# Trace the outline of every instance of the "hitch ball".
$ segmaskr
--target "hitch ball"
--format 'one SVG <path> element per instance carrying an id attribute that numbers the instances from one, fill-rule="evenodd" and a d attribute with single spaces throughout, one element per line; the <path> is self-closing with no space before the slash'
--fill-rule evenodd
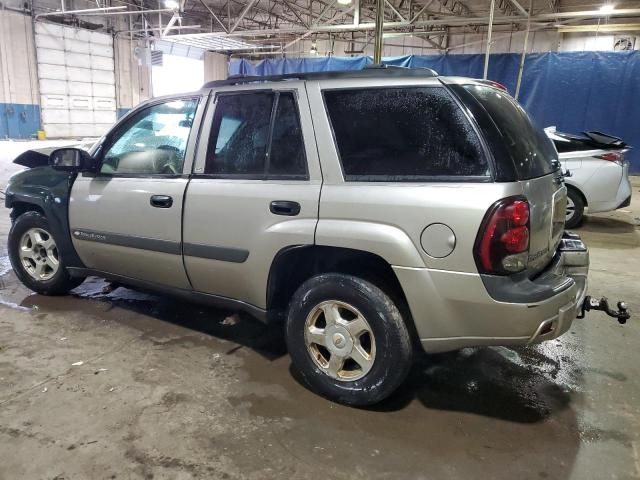
<path id="1" fill-rule="evenodd" d="M 610 316 L 617 319 L 620 324 L 625 324 L 630 317 L 626 303 L 627 302 L 621 301 L 617 302 L 617 306 L 618 310 L 616 311 L 609 308 L 608 300 L 605 296 L 598 300 L 589 296 L 586 296 L 581 307 L 581 312 L 577 318 L 584 318 L 587 311 L 594 310 L 602 311 Z"/>

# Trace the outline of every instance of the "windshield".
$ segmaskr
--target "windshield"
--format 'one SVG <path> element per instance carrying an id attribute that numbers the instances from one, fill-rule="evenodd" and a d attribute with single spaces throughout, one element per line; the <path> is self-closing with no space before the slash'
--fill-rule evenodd
<path id="1" fill-rule="evenodd" d="M 523 180 L 539 177 L 553 172 L 556 168 L 555 164 L 558 159 L 558 155 L 552 142 L 545 134 L 543 130 L 536 127 L 524 109 L 507 94 L 495 88 L 481 85 L 465 85 L 465 89 L 478 100 L 491 117 L 500 131 L 516 168 L 519 179 Z"/>

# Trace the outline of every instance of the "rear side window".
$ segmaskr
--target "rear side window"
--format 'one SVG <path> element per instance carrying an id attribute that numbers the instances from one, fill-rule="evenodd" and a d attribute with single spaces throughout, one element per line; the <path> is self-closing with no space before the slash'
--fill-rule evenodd
<path id="1" fill-rule="evenodd" d="M 385 88 L 324 91 L 324 96 L 346 181 L 426 181 L 451 177 L 476 177 L 489 175 L 489 167 L 478 138 L 467 118 L 445 89 L 441 87 L 415 87 L 411 88 Z"/>
<path id="2" fill-rule="evenodd" d="M 207 161 L 205 173 L 212 174 L 227 174 L 258 175 L 264 173 L 268 142 L 273 97 L 272 93 L 261 92 L 252 94 L 222 95 L 217 99 L 216 109 L 213 122 L 213 129 L 207 157 Z"/>
<path id="3" fill-rule="evenodd" d="M 546 135 L 543 130 L 536 127 L 522 107 L 509 96 L 503 92 L 492 87 L 476 85 L 468 85 L 463 87 L 475 97 L 491 117 L 500 131 L 514 163 L 519 179 L 523 180 L 539 177 L 554 172 L 553 160 L 557 160 L 557 153 L 552 142 Z"/>
<path id="4" fill-rule="evenodd" d="M 280 178 L 303 179 L 308 178 L 302 133 L 295 96 L 290 92 L 260 92 L 221 95 L 217 99 L 206 163 L 205 174 L 233 177 L 262 179 L 269 178 Z"/>
<path id="5" fill-rule="evenodd" d="M 303 138 L 296 103 L 292 93 L 279 93 L 271 144 L 269 164 L 269 173 L 273 175 L 306 175 L 306 159 L 304 149 Z"/>

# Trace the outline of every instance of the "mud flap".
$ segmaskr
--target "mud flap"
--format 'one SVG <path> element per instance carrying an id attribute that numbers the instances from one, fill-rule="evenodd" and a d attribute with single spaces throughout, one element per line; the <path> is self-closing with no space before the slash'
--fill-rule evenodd
<path id="1" fill-rule="evenodd" d="M 630 313 L 626 304 L 624 301 L 618 301 L 617 304 L 618 311 L 614 310 L 609 307 L 608 299 L 604 296 L 599 300 L 590 296 L 586 296 L 580 308 L 580 314 L 576 317 L 580 319 L 585 318 L 586 312 L 593 310 L 602 311 L 611 317 L 616 318 L 620 324 L 625 324 L 630 317 Z"/>

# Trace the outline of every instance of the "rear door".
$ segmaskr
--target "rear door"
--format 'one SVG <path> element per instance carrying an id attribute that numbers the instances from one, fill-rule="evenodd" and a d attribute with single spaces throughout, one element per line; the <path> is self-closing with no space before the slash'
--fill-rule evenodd
<path id="1" fill-rule="evenodd" d="M 530 232 L 529 267 L 530 271 L 538 271 L 545 267 L 554 255 L 564 230 L 566 203 L 566 192 L 561 171 L 559 167 L 558 154 L 552 142 L 543 131 L 535 126 L 523 108 L 505 92 L 488 86 L 470 85 L 464 87 L 479 102 L 489 115 L 500 133 L 501 141 L 512 161 L 517 181 L 521 184 L 522 192 L 530 203 Z"/>
<path id="2" fill-rule="evenodd" d="M 100 172 L 94 176 L 79 176 L 74 183 L 71 194 L 69 216 L 73 243 L 84 264 L 91 269 L 173 287 L 190 289 L 181 256 L 181 226 L 183 202 L 197 135 L 192 131 L 203 111 L 199 97 L 187 97 L 182 99 L 162 100 L 146 106 L 131 115 L 107 137 L 102 147 Z"/>
<path id="3" fill-rule="evenodd" d="M 184 216 L 184 259 L 187 272 L 195 290 L 240 300 L 265 309 L 268 276 L 272 261 L 285 248 L 314 243 L 321 183 L 321 174 L 304 82 L 283 82 L 266 90 L 263 85 L 222 89 L 214 93 L 205 120 L 194 171 L 186 196 Z"/>

